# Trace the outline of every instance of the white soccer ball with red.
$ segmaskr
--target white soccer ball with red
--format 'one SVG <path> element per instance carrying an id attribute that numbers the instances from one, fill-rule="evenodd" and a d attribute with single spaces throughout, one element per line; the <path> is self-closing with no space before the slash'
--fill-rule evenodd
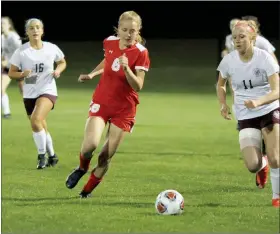
<path id="1" fill-rule="evenodd" d="M 183 197 L 178 191 L 169 189 L 171 190 L 166 190 L 162 192 L 157 196 L 155 204 L 156 212 L 161 215 L 179 215 L 183 213 L 184 207 L 184 199 Z"/>

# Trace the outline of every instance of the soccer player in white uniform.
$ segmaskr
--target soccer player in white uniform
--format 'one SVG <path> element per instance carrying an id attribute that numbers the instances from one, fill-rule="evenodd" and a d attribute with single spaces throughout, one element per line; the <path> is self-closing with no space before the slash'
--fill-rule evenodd
<path id="1" fill-rule="evenodd" d="M 2 69 L 1 79 L 2 83 L 1 85 L 2 105 L 3 117 L 7 119 L 11 118 L 11 113 L 8 95 L 6 91 L 11 81 L 11 80 L 8 75 L 8 71 L 10 66 L 9 61 L 16 49 L 20 47 L 22 44 L 21 38 L 15 30 L 14 27 L 12 20 L 8 17 L 2 17 L 1 20 L 2 31 L 1 40 L 1 47 L 2 55 L 1 59 Z M 22 92 L 23 81 L 19 80 L 18 83 L 20 90 L 21 94 Z"/>
<path id="2" fill-rule="evenodd" d="M 257 35 L 255 43 L 255 47 L 265 50 L 273 56 L 276 61 L 277 61 L 275 54 L 276 49 L 275 48 L 265 37 L 261 36 L 260 29 L 259 30 L 260 24 L 257 17 L 253 16 L 243 16 L 241 20 L 254 21 L 255 24 L 257 29 Z M 232 34 L 231 34 L 226 37 L 226 40 L 225 44 L 226 48 L 222 53 L 222 57 L 223 57 L 227 54 L 235 50 L 233 41 L 232 36 Z M 230 21 L 230 25 L 231 31 L 234 26 L 239 20 L 238 19 L 234 19 Z M 265 158 L 266 154 L 265 143 L 263 139 L 262 144 L 262 153 Z M 235 112 L 234 107 L 232 107 L 233 112 Z M 239 127 L 240 126 L 237 126 L 237 130 Z M 229 79 L 229 83 L 230 85 L 230 81 Z M 232 95 L 233 97 L 235 96 L 233 95 Z"/>
<path id="3" fill-rule="evenodd" d="M 257 35 L 257 26 L 249 21 L 239 21 L 233 29 L 233 39 L 236 50 L 225 56 L 222 60 L 217 69 L 219 72 L 219 77 L 217 85 L 217 93 L 221 108 L 221 115 L 226 119 L 231 119 L 229 107 L 226 102 L 226 80 L 231 78 L 234 95 L 234 105 L 239 127 L 239 142 L 241 152 L 244 158 L 245 164 L 249 171 L 257 174 L 259 185 L 264 187 L 267 179 L 267 162 L 261 154 L 261 147 L 262 135 L 266 143 L 268 161 L 270 165 L 270 173 L 273 193 L 272 202 L 273 206 L 279 208 L 279 125 L 280 121 L 279 116 L 279 66 L 271 54 L 254 46 Z"/>
<path id="4" fill-rule="evenodd" d="M 29 41 L 21 46 L 13 55 L 10 62 L 11 66 L 9 72 L 9 76 L 13 79 L 19 79 L 24 78 L 23 95 L 25 108 L 28 116 L 30 118 L 33 134 L 34 141 L 38 151 L 38 162 L 37 169 L 42 169 L 48 166 L 53 166 L 58 162 L 58 158 L 55 153 L 53 147 L 52 139 L 49 132 L 47 130 L 46 118 L 48 114 L 54 107 L 58 94 L 55 79 L 60 77 L 60 74 L 66 69 L 66 63 L 63 52 L 54 44 L 48 42 L 42 41 L 43 29 L 43 24 L 41 20 L 37 19 L 29 19 L 26 23 L 25 28 Z M 48 152 L 48 161 L 45 157 L 46 152 Z M 54 63 L 56 63 L 56 67 L 54 71 Z"/>

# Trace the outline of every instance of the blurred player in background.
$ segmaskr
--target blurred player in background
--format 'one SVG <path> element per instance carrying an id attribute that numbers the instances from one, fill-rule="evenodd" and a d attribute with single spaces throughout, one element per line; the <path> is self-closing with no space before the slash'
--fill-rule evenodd
<path id="1" fill-rule="evenodd" d="M 139 104 L 138 93 L 143 87 L 145 74 L 149 70 L 150 63 L 148 51 L 142 44 L 142 39 L 140 35 L 140 30 L 142 27 L 142 21 L 139 15 L 133 11 L 124 12 L 120 17 L 117 32 L 117 36 L 110 36 L 103 41 L 103 45 L 105 57 L 97 67 L 92 72 L 87 75 L 80 75 L 79 81 L 91 80 L 94 77 L 102 73 L 102 76 L 92 97 L 88 118 L 86 124 L 84 138 L 80 153 L 80 165 L 67 177 L 66 186 L 70 189 L 74 188 L 83 175 L 88 171 L 91 159 L 95 150 L 99 145 L 102 134 L 107 123 L 109 123 L 109 128 L 105 143 L 99 156 L 97 164 L 92 171 L 86 184 L 80 194 L 82 198 L 88 197 L 95 188 L 101 181 L 108 169 L 110 161 L 118 148 L 126 133 L 132 131 L 135 120 L 137 105 Z"/>
<path id="2" fill-rule="evenodd" d="M 222 58 L 226 55 L 234 50 L 233 42 L 232 38 L 232 31 L 235 24 L 239 21 L 241 20 L 237 18 L 235 18 L 231 20 L 229 24 L 230 29 L 231 33 L 231 34 L 227 35 L 225 39 L 225 49 L 222 51 L 221 56 Z"/>
<path id="3" fill-rule="evenodd" d="M 234 95 L 234 105 L 239 127 L 239 139 L 240 149 L 249 172 L 256 173 L 257 182 L 257 186 L 263 188 L 267 182 L 268 170 L 268 164 L 269 162 L 271 169 L 270 171 L 273 195 L 272 200 L 272 206 L 279 208 L 279 126 L 280 122 L 279 111 L 279 66 L 271 54 L 254 46 L 258 31 L 258 28 L 254 21 L 240 21 L 233 27 L 233 39 L 236 50 L 225 56 L 222 60 L 217 69 L 219 72 L 219 78 L 217 86 L 217 93 L 221 108 L 221 115 L 226 119 L 230 119 L 229 108 L 226 101 L 226 79 L 231 78 Z M 268 161 L 261 155 L 261 149 L 262 135 L 267 147 L 267 155 Z"/>
<path id="4" fill-rule="evenodd" d="M 1 85 L 2 105 L 3 117 L 7 119 L 11 117 L 11 113 L 8 95 L 6 91 L 11 81 L 11 80 L 8 75 L 9 68 L 10 66 L 9 62 L 12 56 L 16 49 L 20 47 L 22 44 L 21 38 L 20 37 L 16 31 L 14 27 L 14 25 L 10 17 L 2 17 L 1 20 L 1 27 L 2 31 L 1 42 L 1 48 L 2 52 L 1 61 L 1 79 L 2 83 Z M 18 84 L 20 89 L 21 94 L 22 92 L 23 80 L 18 80 Z"/>
<path id="5" fill-rule="evenodd" d="M 33 137 L 38 153 L 38 160 L 37 169 L 42 169 L 48 166 L 54 166 L 58 163 L 58 158 L 54 151 L 52 138 L 50 134 L 47 130 L 47 126 L 46 119 L 48 114 L 54 107 L 57 97 L 57 89 L 55 79 L 59 78 L 61 74 L 66 68 L 66 63 L 63 52 L 54 44 L 48 42 L 42 41 L 42 36 L 44 32 L 43 22 L 41 20 L 32 18 L 32 19 L 27 20 L 25 27 L 27 38 L 28 36 L 29 41 L 21 46 L 13 55 L 10 62 L 11 66 L 8 75 L 13 79 L 20 79 L 24 78 L 23 95 L 26 112 L 30 120 L 33 133 Z M 48 161 L 45 157 L 46 152 L 48 152 Z M 54 71 L 54 63 L 56 63 L 56 67 Z"/>

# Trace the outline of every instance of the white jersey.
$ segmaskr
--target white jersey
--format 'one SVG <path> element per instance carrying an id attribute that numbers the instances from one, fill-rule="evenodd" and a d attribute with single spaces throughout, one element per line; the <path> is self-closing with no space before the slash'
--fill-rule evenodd
<path id="1" fill-rule="evenodd" d="M 274 46 L 265 38 L 263 36 L 257 35 L 255 45 L 255 47 L 265 50 L 269 53 L 271 54 L 275 52 L 276 50 Z M 232 36 L 231 34 L 227 36 L 225 41 L 225 45 L 229 53 L 235 50 L 233 41 Z"/>
<path id="2" fill-rule="evenodd" d="M 1 39 L 1 43 L 2 57 L 4 57 L 4 59 L 8 61 L 8 67 L 10 67 L 10 66 L 9 62 L 12 56 L 16 49 L 17 49 L 22 45 L 22 41 L 20 37 L 16 32 L 12 31 L 10 31 L 7 36 L 7 37 L 3 34 L 2 33 Z"/>
<path id="3" fill-rule="evenodd" d="M 51 75 L 54 70 L 54 62 L 59 61 L 64 58 L 63 52 L 54 44 L 47 42 L 43 42 L 43 46 L 42 49 L 37 50 L 31 47 L 29 41 L 16 50 L 11 59 L 10 63 L 23 71 L 28 69 L 32 70 L 31 77 L 25 79 L 23 87 L 23 98 L 36 98 L 43 94 L 48 94 L 57 96 L 57 90 L 55 78 Z"/>
<path id="4" fill-rule="evenodd" d="M 269 104 L 266 104 L 256 108 L 252 109 L 248 109 L 243 103 L 247 100 L 254 100 L 258 99 L 263 96 L 267 95 L 271 90 L 268 80 L 268 77 L 276 73 L 279 73 L 279 66 L 272 56 L 272 55 L 265 51 L 261 49 L 254 47 L 254 53 L 251 61 L 247 62 L 246 63 L 240 60 L 239 54 L 237 50 L 234 51 L 224 57 L 216 70 L 220 71 L 222 78 L 227 79 L 231 78 L 232 87 L 234 94 L 234 108 L 236 117 L 238 120 L 249 119 L 257 117 L 262 116 L 270 112 L 279 107 L 279 99 Z"/>

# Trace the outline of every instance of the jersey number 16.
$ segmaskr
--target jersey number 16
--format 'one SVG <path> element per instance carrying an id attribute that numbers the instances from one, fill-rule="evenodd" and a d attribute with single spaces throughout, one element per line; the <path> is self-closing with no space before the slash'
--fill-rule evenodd
<path id="1" fill-rule="evenodd" d="M 42 63 L 38 63 L 40 64 L 36 64 L 35 67 L 36 73 L 41 72 L 43 72 L 44 68 L 44 64 Z"/>

